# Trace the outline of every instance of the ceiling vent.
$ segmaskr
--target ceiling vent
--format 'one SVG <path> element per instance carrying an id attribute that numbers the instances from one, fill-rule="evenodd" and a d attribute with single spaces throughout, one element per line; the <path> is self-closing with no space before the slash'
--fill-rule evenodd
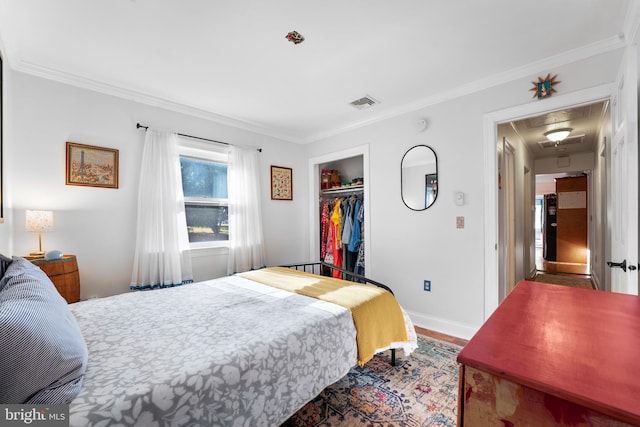
<path id="1" fill-rule="evenodd" d="M 365 96 L 359 99 L 353 101 L 349 104 L 358 109 L 364 109 L 369 108 L 375 105 L 380 103 L 379 101 L 368 95 L 365 95 Z"/>

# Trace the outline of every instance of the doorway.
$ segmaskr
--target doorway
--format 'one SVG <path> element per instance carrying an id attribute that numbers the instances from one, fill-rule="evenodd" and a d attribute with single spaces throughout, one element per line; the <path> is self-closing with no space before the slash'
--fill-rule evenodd
<path id="1" fill-rule="evenodd" d="M 546 274 L 576 275 L 584 278 L 590 278 L 591 273 L 588 240 L 587 219 L 589 215 L 587 200 L 589 196 L 587 180 L 590 174 L 582 171 L 572 171 L 567 173 L 543 174 L 536 175 L 536 188 L 535 203 L 536 211 L 534 228 L 535 238 L 535 275 Z M 569 189 L 581 191 L 564 192 L 567 182 L 576 180 L 580 182 L 585 181 L 582 186 Z M 570 198 L 564 203 L 568 206 L 559 206 L 557 200 L 567 194 Z M 600 205 L 599 201 L 594 200 L 592 205 Z M 561 246 L 558 250 L 558 241 Z M 567 224 L 571 230 L 566 229 Z M 557 194 L 563 192 L 561 196 Z"/>
<path id="2" fill-rule="evenodd" d="M 532 103 L 486 114 L 483 119 L 485 132 L 484 145 L 485 182 L 498 182 L 498 160 L 496 142 L 498 138 L 497 125 L 503 123 L 508 123 L 525 118 L 544 115 L 556 111 L 608 100 L 612 92 L 612 85 L 607 84 L 548 99 L 543 103 Z M 498 221 L 498 205 L 499 197 L 497 184 L 494 191 L 488 191 L 485 195 L 485 228 L 486 232 L 485 251 L 486 266 L 484 275 L 485 289 L 485 320 L 497 307 L 500 301 L 500 294 L 499 277 L 501 269 L 499 229 L 500 225 Z M 530 245 L 531 249 L 530 254 L 534 255 L 535 235 L 532 229 L 531 233 L 523 233 L 524 238 L 523 245 Z M 535 208 L 535 199 L 531 193 L 528 209 L 533 212 Z M 543 168 L 540 161 L 535 163 L 534 173 L 539 173 Z M 533 185 L 532 173 L 528 173 L 529 179 Z M 531 256 L 531 265 L 535 264 L 534 256 Z M 520 170 L 518 164 L 515 169 Z"/>
<path id="3" fill-rule="evenodd" d="M 362 168 L 362 174 L 364 185 L 362 190 L 363 194 L 364 214 L 363 241 L 371 242 L 370 217 L 370 210 L 369 206 L 370 200 L 368 183 L 370 182 L 369 159 L 369 145 L 362 145 L 339 151 L 326 154 L 315 157 L 309 159 L 309 194 L 313 195 L 317 195 L 321 187 L 321 166 L 330 163 L 347 161 L 350 159 L 358 158 Z M 310 247 L 309 246 L 310 259 L 316 260 L 320 260 L 320 202 L 318 197 L 309 197 L 310 227 L 309 241 Z M 370 250 L 365 250 L 365 264 L 367 267 L 369 276 L 374 274 L 374 267 L 371 262 Z"/>

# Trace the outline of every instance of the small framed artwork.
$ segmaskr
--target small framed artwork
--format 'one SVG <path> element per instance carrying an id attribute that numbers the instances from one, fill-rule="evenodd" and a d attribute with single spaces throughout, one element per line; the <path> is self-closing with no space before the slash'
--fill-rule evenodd
<path id="1" fill-rule="evenodd" d="M 111 188 L 118 188 L 118 172 L 119 150 L 95 146 L 66 142 L 66 185 L 72 185 Z"/>
<path id="2" fill-rule="evenodd" d="M 275 166 L 271 165 L 271 200 L 293 200 L 292 189 L 292 169 L 285 167 Z"/>

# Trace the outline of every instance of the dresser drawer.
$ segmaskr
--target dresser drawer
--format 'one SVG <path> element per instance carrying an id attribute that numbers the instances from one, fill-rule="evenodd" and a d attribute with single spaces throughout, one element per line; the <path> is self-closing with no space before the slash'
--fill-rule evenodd
<path id="1" fill-rule="evenodd" d="M 79 272 L 75 255 L 65 255 L 62 259 L 56 260 L 35 259 L 30 261 L 43 270 L 53 283 L 61 295 L 70 303 L 78 302 L 80 299 L 80 285 Z"/>

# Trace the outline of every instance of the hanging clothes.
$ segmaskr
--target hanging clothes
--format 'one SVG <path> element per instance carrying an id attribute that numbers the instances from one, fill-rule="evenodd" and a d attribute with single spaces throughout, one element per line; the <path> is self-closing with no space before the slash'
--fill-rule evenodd
<path id="1" fill-rule="evenodd" d="M 364 237 L 362 237 L 361 240 L 358 251 L 358 255 L 354 272 L 361 275 L 365 276 L 365 262 L 364 241 Z M 362 204 L 358 212 L 358 219 L 362 227 L 364 223 L 364 205 Z"/>
<path id="2" fill-rule="evenodd" d="M 344 267 L 346 270 L 353 271 L 356 263 L 357 251 L 352 251 L 348 248 L 353 235 L 356 231 L 354 222 L 355 212 L 357 212 L 356 207 L 357 199 L 352 196 L 344 203 L 346 206 L 346 214 L 344 220 L 344 224 L 342 240 L 345 252 L 345 263 Z"/>
<path id="3" fill-rule="evenodd" d="M 342 238 L 341 240 L 343 245 L 348 245 L 351 238 L 352 231 L 353 227 L 353 210 L 354 208 L 353 203 L 353 199 L 350 198 L 343 202 L 344 210 L 343 219 L 343 223 Z"/>
<path id="4" fill-rule="evenodd" d="M 321 255 L 320 253 L 321 260 L 325 260 L 327 249 L 327 237 L 329 229 L 329 225 L 330 217 L 329 219 L 330 206 L 330 202 L 326 199 L 322 204 L 322 208 L 320 220 L 321 220 L 321 235 L 320 239 L 321 245 Z"/>
<path id="5" fill-rule="evenodd" d="M 348 245 L 348 250 L 352 252 L 358 252 L 361 240 L 361 222 L 359 213 L 362 205 L 360 199 L 356 199 L 354 211 L 353 224 L 352 230 Z"/>
<path id="6" fill-rule="evenodd" d="M 343 255 L 341 237 L 342 216 L 341 205 L 341 199 L 337 199 L 331 215 L 331 221 L 333 234 L 332 238 L 333 256 L 334 260 L 333 265 L 342 268 L 343 266 Z M 343 275 L 339 271 L 335 270 L 333 272 L 333 277 L 339 278 Z"/>
<path id="7" fill-rule="evenodd" d="M 319 209 L 320 219 L 320 260 L 326 263 L 353 272 L 364 272 L 364 249 L 361 245 L 363 230 L 364 205 L 362 192 L 350 192 L 348 196 L 340 196 L 336 198 L 334 194 L 329 198 L 321 194 Z M 327 268 L 325 274 L 342 279 L 342 273 L 335 271 L 331 274 Z"/>
<path id="8" fill-rule="evenodd" d="M 323 259 L 326 263 L 330 264 L 334 264 L 334 246 L 335 246 L 333 229 L 335 228 L 330 224 L 328 227 L 325 245 L 326 249 L 325 251 L 325 255 Z"/>

